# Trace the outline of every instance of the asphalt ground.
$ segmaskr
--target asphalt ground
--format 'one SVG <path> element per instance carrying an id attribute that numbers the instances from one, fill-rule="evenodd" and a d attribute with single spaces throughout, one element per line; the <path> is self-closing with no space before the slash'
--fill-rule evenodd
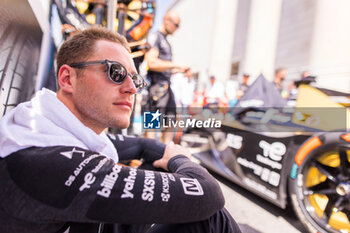
<path id="1" fill-rule="evenodd" d="M 288 205 L 286 209 L 282 209 L 237 185 L 217 175 L 212 173 L 219 182 L 220 184 L 226 200 L 225 206 L 239 225 L 243 233 L 305 233 L 307 232 L 295 214 L 292 208 Z"/>

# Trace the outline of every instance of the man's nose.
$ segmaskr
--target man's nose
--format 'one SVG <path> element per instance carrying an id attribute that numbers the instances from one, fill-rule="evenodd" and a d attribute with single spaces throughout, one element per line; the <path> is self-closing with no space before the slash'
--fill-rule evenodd
<path id="1" fill-rule="evenodd" d="M 137 89 L 133 81 L 130 76 L 127 76 L 126 80 L 122 83 L 121 88 L 121 89 L 123 93 L 127 93 L 136 94 L 137 93 Z"/>

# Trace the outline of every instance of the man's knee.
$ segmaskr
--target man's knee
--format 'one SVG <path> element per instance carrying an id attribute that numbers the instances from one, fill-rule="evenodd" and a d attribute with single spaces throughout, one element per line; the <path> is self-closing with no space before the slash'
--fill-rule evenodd
<path id="1" fill-rule="evenodd" d="M 218 231 L 214 231 L 214 232 L 231 233 L 241 233 L 239 226 L 227 210 L 228 209 L 223 208 L 223 209 L 219 211 L 211 217 L 211 225 Z"/>
<path id="2" fill-rule="evenodd" d="M 191 223 L 177 224 L 157 224 L 153 227 L 152 227 L 148 233 L 241 233 L 240 229 L 238 225 L 226 209 L 222 209 L 207 219 L 205 220 Z"/>

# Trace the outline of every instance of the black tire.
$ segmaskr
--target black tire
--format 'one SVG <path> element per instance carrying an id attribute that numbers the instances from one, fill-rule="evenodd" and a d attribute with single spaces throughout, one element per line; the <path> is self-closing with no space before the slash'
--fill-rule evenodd
<path id="1" fill-rule="evenodd" d="M 26 27 L 26 28 L 16 24 L 7 23 L 2 19 L 0 22 L 0 96 L 0 117 L 23 101 L 26 101 L 30 99 L 34 93 L 35 89 L 35 80 L 38 66 L 40 49 L 40 38 L 35 38 L 35 34 Z"/>
<path id="2" fill-rule="evenodd" d="M 298 168 L 295 175 L 295 179 L 291 179 L 289 183 L 290 187 L 291 200 L 295 211 L 301 221 L 310 232 L 318 232 L 322 233 L 329 232 L 333 233 L 350 232 L 350 143 L 341 137 L 346 133 L 323 133 L 311 138 L 303 144 L 300 150 L 305 150 L 307 155 Z M 312 146 L 313 143 L 319 145 L 315 147 Z M 303 146 L 308 144 L 309 146 Z"/>

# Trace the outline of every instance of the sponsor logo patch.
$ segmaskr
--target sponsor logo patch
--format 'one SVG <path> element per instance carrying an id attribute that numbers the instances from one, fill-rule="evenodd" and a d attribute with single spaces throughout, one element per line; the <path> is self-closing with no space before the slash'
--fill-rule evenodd
<path id="1" fill-rule="evenodd" d="M 83 151 L 76 150 L 74 147 L 72 151 L 63 152 L 59 153 L 69 159 L 72 159 L 73 154 L 76 153 L 81 155 L 83 159 L 85 155 L 85 152 Z"/>
<path id="2" fill-rule="evenodd" d="M 200 184 L 197 179 L 187 178 L 180 178 L 184 191 L 184 192 L 186 195 L 199 196 L 204 195 L 203 189 L 202 188 Z"/>
<path id="3" fill-rule="evenodd" d="M 106 198 L 109 198 L 111 191 L 117 180 L 122 167 L 116 164 L 112 169 L 112 172 L 108 174 L 104 177 L 103 181 L 100 186 L 102 187 L 101 190 L 98 190 L 97 193 L 99 195 Z"/>
<path id="4" fill-rule="evenodd" d="M 136 168 L 130 168 L 129 176 L 126 178 L 124 178 L 125 183 L 126 181 L 122 196 L 121 195 L 122 200 L 124 198 L 129 198 L 133 199 L 134 198 L 134 194 L 131 192 L 133 189 L 137 174 L 137 172 Z"/>
<path id="5" fill-rule="evenodd" d="M 144 186 L 143 191 L 141 196 L 142 200 L 150 202 L 152 201 L 154 197 L 155 179 L 155 175 L 153 171 L 147 171 L 147 170 L 145 171 L 145 175 Z"/>

